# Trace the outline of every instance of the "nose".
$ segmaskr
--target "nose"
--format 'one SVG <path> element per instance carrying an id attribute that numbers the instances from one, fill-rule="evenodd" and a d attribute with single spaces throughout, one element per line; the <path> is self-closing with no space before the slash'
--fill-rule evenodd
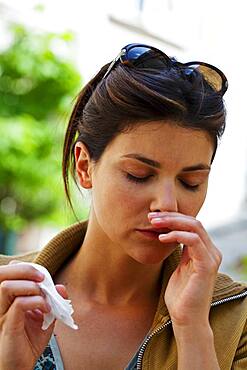
<path id="1" fill-rule="evenodd" d="M 175 184 L 169 181 L 164 184 L 161 185 L 159 189 L 153 189 L 154 192 L 150 206 L 150 212 L 178 212 L 178 199 Z"/>

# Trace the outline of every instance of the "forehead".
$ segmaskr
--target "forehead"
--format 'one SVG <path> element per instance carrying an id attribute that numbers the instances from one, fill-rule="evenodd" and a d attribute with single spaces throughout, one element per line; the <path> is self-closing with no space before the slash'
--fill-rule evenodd
<path id="1" fill-rule="evenodd" d="M 143 124 L 139 124 L 131 128 L 128 132 L 121 133 L 106 147 L 105 155 L 111 160 L 118 158 L 131 153 L 137 153 L 148 157 L 162 163 L 165 162 L 166 166 L 170 165 L 191 165 L 200 162 L 210 163 L 214 148 L 213 146 L 213 142 L 208 133 L 204 131 L 182 127 L 175 123 L 159 121 L 160 122 L 151 122 Z"/>

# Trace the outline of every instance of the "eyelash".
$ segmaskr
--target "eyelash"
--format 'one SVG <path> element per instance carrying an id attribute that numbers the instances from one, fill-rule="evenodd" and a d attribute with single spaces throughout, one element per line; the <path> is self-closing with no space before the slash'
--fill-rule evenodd
<path id="1" fill-rule="evenodd" d="M 143 183 L 147 181 L 152 175 L 147 176 L 143 177 L 137 177 L 132 175 L 128 173 L 126 175 L 128 180 L 132 182 L 139 183 Z"/>
<path id="2" fill-rule="evenodd" d="M 190 191 L 195 192 L 199 190 L 199 185 L 190 185 L 185 182 L 181 180 L 180 181 L 184 187 Z"/>
<path id="3" fill-rule="evenodd" d="M 133 182 L 138 184 L 147 182 L 152 176 L 153 175 L 151 175 L 144 177 L 137 177 L 132 175 L 128 173 L 127 172 L 126 176 L 129 181 Z M 190 191 L 195 192 L 199 189 L 199 185 L 190 185 L 185 182 L 181 180 L 180 181 L 184 187 Z"/>

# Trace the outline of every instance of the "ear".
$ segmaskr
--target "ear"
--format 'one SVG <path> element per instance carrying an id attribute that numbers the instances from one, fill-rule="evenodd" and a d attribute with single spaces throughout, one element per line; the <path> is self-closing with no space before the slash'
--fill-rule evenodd
<path id="1" fill-rule="evenodd" d="M 77 175 L 79 182 L 79 183 L 83 188 L 88 189 L 92 187 L 92 181 L 91 177 L 92 167 L 92 163 L 87 147 L 81 142 L 77 142 L 75 145 L 74 153 L 75 157 L 75 166 Z"/>

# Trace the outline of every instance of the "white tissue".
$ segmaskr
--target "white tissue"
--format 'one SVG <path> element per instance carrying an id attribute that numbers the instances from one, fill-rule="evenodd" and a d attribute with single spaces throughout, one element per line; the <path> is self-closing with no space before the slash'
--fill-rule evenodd
<path id="1" fill-rule="evenodd" d="M 43 330 L 46 330 L 55 319 L 60 320 L 65 324 L 74 329 L 78 329 L 78 326 L 74 322 L 72 315 L 74 311 L 71 302 L 71 300 L 65 299 L 58 293 L 56 289 L 51 276 L 48 270 L 44 267 L 38 264 L 34 263 L 24 262 L 19 263 L 22 264 L 28 264 L 32 266 L 41 272 L 46 276 L 43 281 L 37 283 L 45 294 L 47 302 L 48 302 L 52 310 L 48 313 L 45 313 L 43 322 L 42 327 Z"/>

